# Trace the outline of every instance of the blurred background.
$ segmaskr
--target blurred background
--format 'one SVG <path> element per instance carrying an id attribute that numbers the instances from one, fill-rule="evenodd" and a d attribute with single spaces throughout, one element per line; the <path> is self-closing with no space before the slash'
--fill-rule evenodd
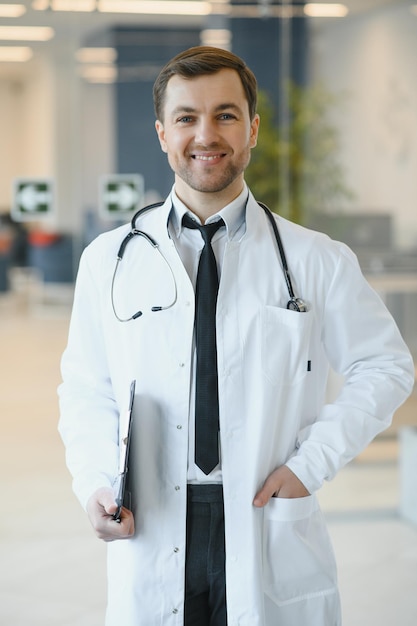
<path id="1" fill-rule="evenodd" d="M 260 0 L 175 1 L 117 0 L 20 0 L 0 3 L 0 469 L 3 513 L 0 523 L 0 624 L 19 626 L 102 626 L 106 599 L 105 546 L 95 539 L 85 516 L 71 492 L 63 448 L 56 432 L 58 416 L 56 388 L 60 381 L 59 360 L 66 341 L 75 275 L 81 251 L 97 234 L 129 220 L 136 208 L 164 197 L 172 186 L 173 178 L 155 135 L 151 85 L 162 66 L 179 51 L 203 43 L 227 48 L 243 57 L 257 75 L 260 92 L 261 136 L 246 177 L 257 198 L 286 217 L 346 242 L 357 254 L 365 275 L 387 304 L 413 354 L 417 353 L 417 1 L 396 0 L 346 0 L 342 3 Z M 417 616 L 417 393 L 398 410 L 392 425 L 319 494 L 337 555 L 345 626 L 415 626 Z M 328 393 L 334 393 L 339 381 L 331 376 Z"/>

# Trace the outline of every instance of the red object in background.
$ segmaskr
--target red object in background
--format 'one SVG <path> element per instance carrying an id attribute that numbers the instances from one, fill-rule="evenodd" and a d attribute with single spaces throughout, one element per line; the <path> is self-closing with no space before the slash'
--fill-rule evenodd
<path id="1" fill-rule="evenodd" d="M 6 232 L 2 233 L 0 231 L 0 255 L 4 255 L 8 254 L 11 248 L 12 242 L 12 236 L 11 234 Z"/>
<path id="2" fill-rule="evenodd" d="M 29 244 L 34 246 L 41 247 L 46 247 L 55 243 L 60 240 L 60 235 L 54 233 L 50 233 L 42 231 L 33 231 L 29 233 L 28 238 Z"/>

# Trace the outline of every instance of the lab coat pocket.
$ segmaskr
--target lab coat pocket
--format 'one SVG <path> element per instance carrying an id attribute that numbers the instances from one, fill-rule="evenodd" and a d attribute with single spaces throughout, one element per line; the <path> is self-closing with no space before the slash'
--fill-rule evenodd
<path id="1" fill-rule="evenodd" d="M 312 311 L 300 313 L 277 307 L 267 306 L 261 312 L 261 357 L 263 373 L 272 384 L 294 385 L 301 381 L 306 375 L 309 370 L 309 351 L 312 321 Z"/>
<path id="2" fill-rule="evenodd" d="M 336 567 L 333 551 L 322 514 L 315 495 L 292 499 L 272 498 L 264 509 L 264 592 L 278 605 L 283 605 L 337 592 Z"/>

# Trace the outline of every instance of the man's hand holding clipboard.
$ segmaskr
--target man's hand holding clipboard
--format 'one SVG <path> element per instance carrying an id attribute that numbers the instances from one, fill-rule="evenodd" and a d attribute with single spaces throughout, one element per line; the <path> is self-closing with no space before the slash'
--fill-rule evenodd
<path id="1" fill-rule="evenodd" d="M 132 427 L 132 418 L 135 393 L 135 379 L 130 383 L 130 393 L 127 411 L 120 416 L 119 431 L 119 466 L 117 476 L 112 487 L 102 487 L 92 494 L 87 503 L 86 509 L 91 523 L 97 536 L 106 542 L 130 538 L 134 535 L 135 529 L 134 518 L 130 508 L 130 495 L 128 491 L 129 455 Z"/>
<path id="2" fill-rule="evenodd" d="M 129 470 L 129 456 L 132 428 L 132 420 L 136 381 L 132 380 L 130 387 L 130 393 L 128 410 L 124 422 L 120 426 L 119 455 L 119 472 L 115 484 L 116 503 L 118 508 L 113 517 L 115 521 L 120 523 L 121 519 L 122 507 L 124 506 L 129 509 L 131 508 L 130 498 L 130 494 L 126 489 Z"/>

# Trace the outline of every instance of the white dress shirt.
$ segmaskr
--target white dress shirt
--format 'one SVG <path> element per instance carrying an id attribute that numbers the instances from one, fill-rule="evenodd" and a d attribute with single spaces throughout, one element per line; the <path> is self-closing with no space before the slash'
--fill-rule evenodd
<path id="1" fill-rule="evenodd" d="M 189 213 L 197 222 L 201 223 L 198 217 L 190 211 L 178 197 L 174 187 L 171 194 L 173 207 L 169 219 L 169 231 L 195 290 L 199 259 L 204 243 L 199 230 L 187 228 L 182 225 L 182 218 L 185 213 Z M 220 228 L 215 234 L 212 240 L 212 247 L 216 258 L 219 280 L 221 280 L 222 259 L 227 241 L 241 238 L 245 231 L 245 208 L 248 196 L 248 190 L 245 184 L 241 194 L 217 213 L 206 220 L 205 225 L 214 222 L 222 218 L 227 228 Z M 190 382 L 189 440 L 188 467 L 188 483 L 198 484 L 203 483 L 222 483 L 221 458 L 221 447 L 219 451 L 219 463 L 209 475 L 204 474 L 194 461 L 195 455 L 195 392 L 196 370 L 196 351 L 194 342 L 192 370 L 192 378 Z"/>

